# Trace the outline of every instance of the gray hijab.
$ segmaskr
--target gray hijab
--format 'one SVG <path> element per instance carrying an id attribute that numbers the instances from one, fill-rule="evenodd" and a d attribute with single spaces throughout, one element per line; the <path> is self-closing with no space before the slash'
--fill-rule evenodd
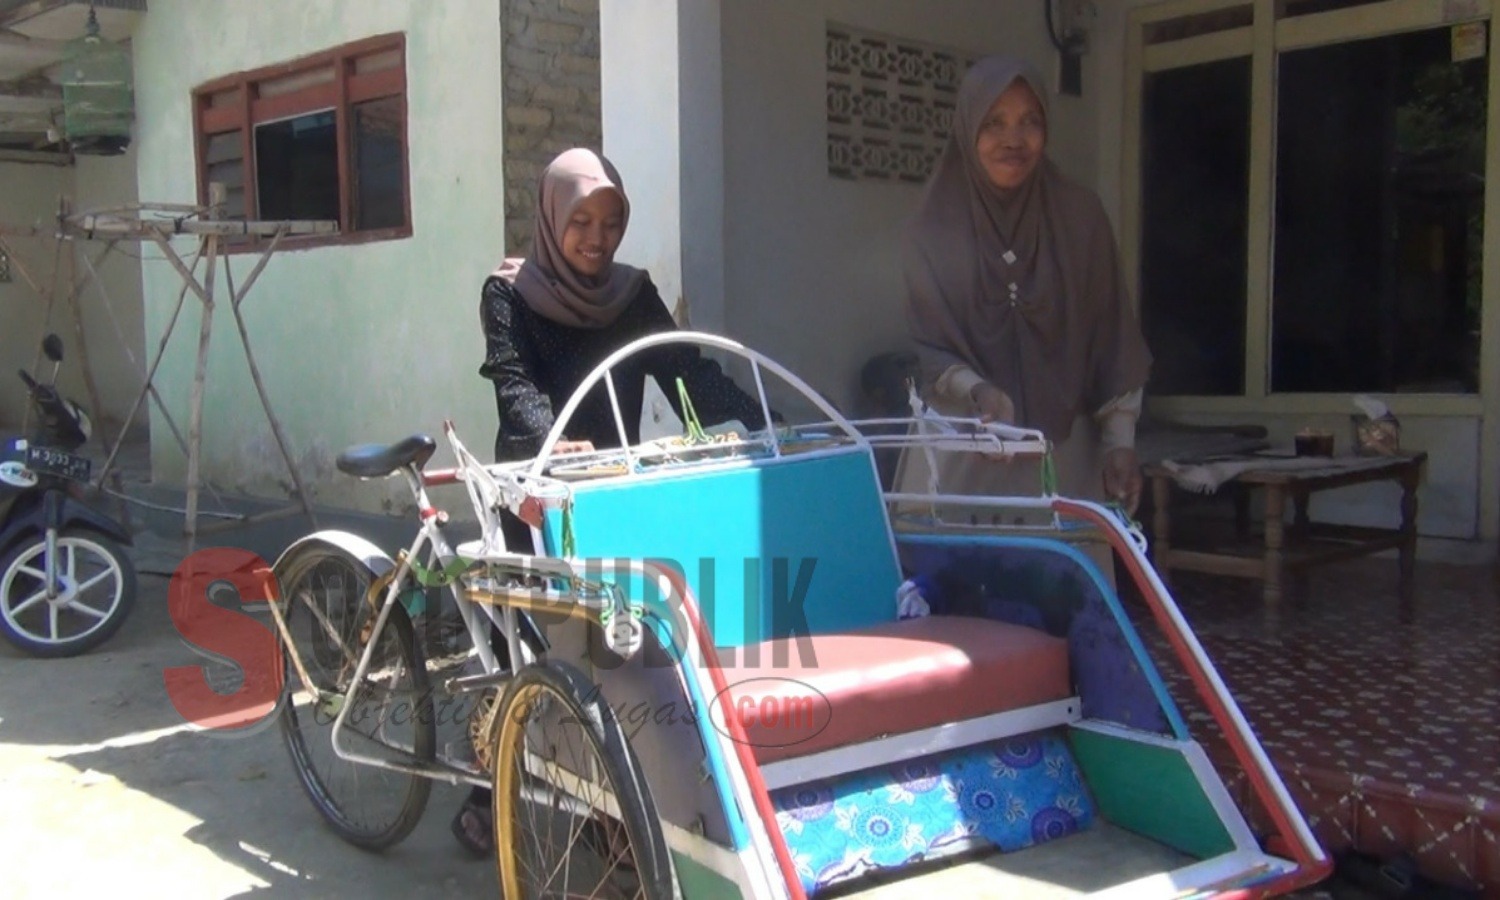
<path id="1" fill-rule="evenodd" d="M 1008 394 L 1016 405 L 1018 425 L 1040 428 L 1053 442 L 1067 439 L 1075 417 L 1145 384 L 1151 360 L 1125 290 L 1110 223 L 1094 193 L 1068 179 L 1044 156 L 1023 185 L 1006 191 L 992 185 L 976 153 L 980 125 L 999 96 L 1018 79 L 1029 85 L 1047 113 L 1045 82 L 1031 65 L 1014 57 L 992 56 L 975 63 L 960 85 L 952 132 L 906 234 L 903 249 L 908 319 L 927 386 L 953 365 L 966 365 Z"/>

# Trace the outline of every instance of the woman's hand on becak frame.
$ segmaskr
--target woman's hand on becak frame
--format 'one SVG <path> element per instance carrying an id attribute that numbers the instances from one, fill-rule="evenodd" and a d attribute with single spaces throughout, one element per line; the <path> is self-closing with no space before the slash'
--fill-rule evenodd
<path id="1" fill-rule="evenodd" d="M 969 392 L 980 421 L 988 423 L 1014 424 L 1015 410 L 1013 402 L 1005 392 L 989 382 L 980 382 Z M 1010 455 L 986 453 L 985 458 L 1008 463 L 1011 459 Z"/>
<path id="2" fill-rule="evenodd" d="M 981 382 L 971 390 L 970 395 L 980 419 L 985 422 L 997 422 L 1003 424 L 1014 424 L 1015 410 L 1014 403 L 1005 392 L 989 382 Z"/>
<path id="3" fill-rule="evenodd" d="M 1133 517 L 1139 504 L 1143 481 L 1139 460 L 1133 447 L 1118 447 L 1105 452 L 1102 473 L 1104 493 L 1106 501 L 1120 503 L 1128 515 Z"/>

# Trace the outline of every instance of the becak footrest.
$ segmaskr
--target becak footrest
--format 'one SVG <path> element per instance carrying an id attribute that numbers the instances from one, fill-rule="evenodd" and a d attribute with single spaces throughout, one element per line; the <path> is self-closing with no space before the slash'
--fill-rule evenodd
<path id="1" fill-rule="evenodd" d="M 773 791 L 771 796 L 779 823 L 808 896 L 871 872 L 893 870 L 987 844 L 1004 851 L 1017 850 L 1088 828 L 1096 815 L 1094 805 L 1063 736 L 1050 730 Z"/>

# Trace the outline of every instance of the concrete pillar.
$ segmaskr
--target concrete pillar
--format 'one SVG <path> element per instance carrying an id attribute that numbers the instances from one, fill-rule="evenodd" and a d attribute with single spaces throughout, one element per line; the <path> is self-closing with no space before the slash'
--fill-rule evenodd
<path id="1" fill-rule="evenodd" d="M 628 3 L 601 3 L 601 72 L 604 151 L 621 171 L 632 200 L 632 220 L 618 259 L 648 268 L 670 309 L 686 299 L 691 326 L 702 331 L 724 331 L 724 211 L 723 88 L 719 0 L 632 0 Z"/>

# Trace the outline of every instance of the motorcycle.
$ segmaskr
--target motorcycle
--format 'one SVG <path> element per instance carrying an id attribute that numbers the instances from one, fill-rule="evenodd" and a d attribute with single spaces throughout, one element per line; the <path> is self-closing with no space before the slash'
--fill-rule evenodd
<path id="1" fill-rule="evenodd" d="M 20 649 L 38 657 L 64 657 L 77 655 L 100 645 L 118 630 L 134 605 L 138 582 L 133 562 L 121 547 L 132 543 L 132 536 L 120 523 L 84 503 L 81 486 L 88 483 L 92 460 L 74 453 L 91 435 L 91 421 L 80 405 L 61 396 L 54 385 L 63 357 L 63 342 L 53 333 L 43 338 L 43 353 L 53 364 L 51 382 L 44 385 L 23 369 L 19 372 L 38 422 L 29 436 L 0 438 L 0 634 Z"/>

